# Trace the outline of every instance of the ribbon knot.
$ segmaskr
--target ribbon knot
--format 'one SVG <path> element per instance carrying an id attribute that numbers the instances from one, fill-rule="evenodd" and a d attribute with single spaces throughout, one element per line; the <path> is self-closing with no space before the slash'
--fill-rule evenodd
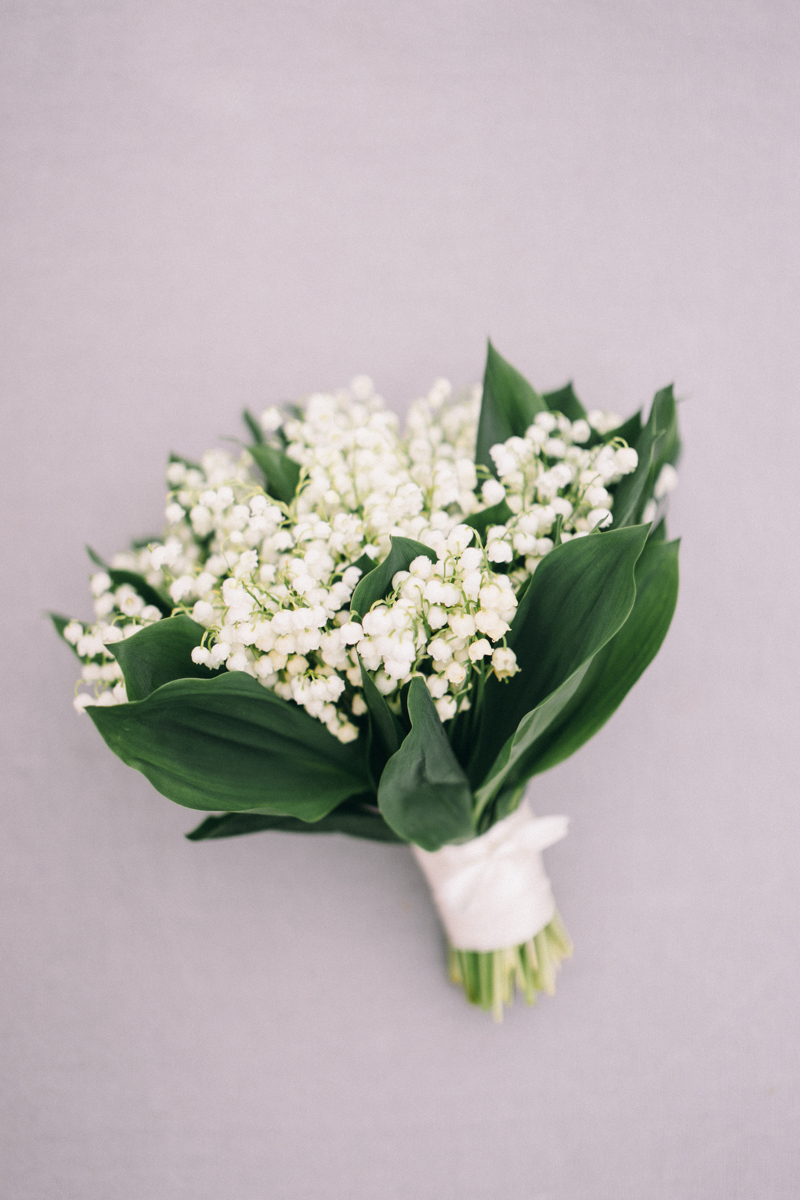
<path id="1" fill-rule="evenodd" d="M 414 854 L 429 883 L 436 904 L 452 946 L 459 949 L 486 951 L 518 945 L 530 939 L 548 924 L 555 912 L 555 903 L 540 852 L 563 838 L 567 832 L 568 818 L 561 816 L 535 817 L 524 800 L 517 810 L 480 837 L 459 845 L 448 845 L 431 853 L 413 846 Z"/>

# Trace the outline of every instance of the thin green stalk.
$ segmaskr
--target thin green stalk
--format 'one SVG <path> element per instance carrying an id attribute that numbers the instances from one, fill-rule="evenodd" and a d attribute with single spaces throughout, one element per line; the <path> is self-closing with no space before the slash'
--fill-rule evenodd
<path id="1" fill-rule="evenodd" d="M 449 974 L 452 982 L 463 989 L 469 1002 L 492 1013 L 496 1022 L 502 1022 L 504 1008 L 513 1004 L 515 993 L 520 991 L 528 1004 L 534 1004 L 539 992 L 554 993 L 556 975 L 562 960 L 572 954 L 572 943 L 557 911 L 548 925 L 527 942 L 520 945 L 487 952 L 473 951 L 450 948 L 448 958 Z"/>

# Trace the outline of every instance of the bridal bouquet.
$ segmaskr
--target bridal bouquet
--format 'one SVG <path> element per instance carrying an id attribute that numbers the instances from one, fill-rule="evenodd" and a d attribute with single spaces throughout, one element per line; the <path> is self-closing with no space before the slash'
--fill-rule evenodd
<path id="1" fill-rule="evenodd" d="M 411 406 L 405 431 L 364 376 L 346 389 L 245 418 L 252 443 L 236 452 L 209 450 L 198 463 L 170 457 L 165 532 L 103 562 L 93 553 L 94 622 L 52 618 L 83 664 L 74 706 L 89 714 L 111 750 L 175 803 L 212 813 L 188 836 L 196 841 L 266 830 L 342 833 L 383 842 L 409 843 L 427 879 L 448 935 L 450 974 L 472 1001 L 500 1017 L 518 987 L 530 1003 L 541 989 L 552 993 L 556 966 L 572 950 L 542 864 L 541 851 L 566 833 L 565 817 L 535 817 L 522 797 L 530 779 L 573 753 L 603 725 L 652 659 L 665 636 L 676 603 L 678 543 L 665 540 L 664 510 L 679 449 L 673 389 L 659 391 L 646 420 L 584 409 L 571 386 L 541 395 L 489 345 L 483 386 L 455 396 L 444 380 Z"/>

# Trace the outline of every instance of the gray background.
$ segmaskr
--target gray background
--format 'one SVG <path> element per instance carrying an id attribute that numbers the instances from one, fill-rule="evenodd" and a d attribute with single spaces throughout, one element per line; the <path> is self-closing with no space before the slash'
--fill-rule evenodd
<path id="1" fill-rule="evenodd" d="M 798 821 L 796 771 L 798 348 L 798 6 L 793 2 L 508 2 L 278 3 L 241 0 L 47 2 L 2 4 L 5 164 L 3 269 L 3 697 L 3 1194 L 16 1200 L 286 1200 L 322 1198 L 564 1200 L 791 1197 L 798 1189 Z M 441 373 L 462 384 L 480 376 L 486 334 L 543 389 L 572 378 L 588 404 L 629 412 L 674 378 L 687 446 L 671 526 L 684 537 L 682 599 L 664 650 L 622 709 L 589 747 L 535 784 L 537 811 L 571 813 L 572 835 L 546 857 L 576 950 L 552 1000 L 515 1008 L 499 1029 L 444 981 L 442 940 L 420 877 L 405 849 L 267 834 L 198 847 L 181 838 L 195 821 L 107 753 L 90 722 L 71 710 L 74 663 L 39 616 L 43 608 L 88 615 L 84 540 L 106 554 L 160 527 L 165 452 L 194 454 L 238 428 L 238 411 L 369 373 L 398 410 Z"/>

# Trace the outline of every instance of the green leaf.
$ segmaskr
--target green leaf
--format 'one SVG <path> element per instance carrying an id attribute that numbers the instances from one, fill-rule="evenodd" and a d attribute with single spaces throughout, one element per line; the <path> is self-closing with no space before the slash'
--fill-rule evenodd
<path id="1" fill-rule="evenodd" d="M 130 585 L 146 604 L 158 608 L 162 615 L 169 618 L 174 606 L 171 600 L 152 586 L 137 572 L 113 568 L 106 568 L 114 589 L 124 585 Z"/>
<path id="2" fill-rule="evenodd" d="M 242 417 L 253 439 L 253 444 L 264 444 L 264 436 L 260 425 L 254 416 L 248 409 L 244 409 L 242 413 Z"/>
<path id="3" fill-rule="evenodd" d="M 301 471 L 300 465 L 281 451 L 265 443 L 248 446 L 248 451 L 264 474 L 266 492 L 270 495 L 286 504 L 290 504 L 296 493 Z"/>
<path id="4" fill-rule="evenodd" d="M 634 567 L 646 541 L 647 526 L 608 531 L 601 536 L 570 540 L 551 551 L 538 567 L 516 613 L 506 642 L 516 655 L 520 671 L 510 680 L 502 683 L 493 676 L 486 682 L 478 731 L 467 774 L 474 786 L 484 781 L 497 756 L 524 717 L 558 689 L 616 633 L 630 613 L 635 598 Z"/>
<path id="5" fill-rule="evenodd" d="M 556 413 L 561 413 L 571 421 L 575 421 L 586 418 L 587 414 L 585 409 L 575 392 L 571 381 L 560 389 L 543 395 L 542 398 L 550 411 Z"/>
<path id="6" fill-rule="evenodd" d="M 228 672 L 211 680 L 181 679 L 163 685 L 143 700 L 111 707 L 92 706 L 87 710 L 110 748 L 127 764 L 142 772 L 158 791 L 182 806 L 213 811 L 254 811 L 267 814 L 295 816 L 310 822 L 321 818 L 347 798 L 370 789 L 369 778 L 360 742 L 343 745 L 319 722 L 242 672 Z"/>
<path id="7" fill-rule="evenodd" d="M 146 627 L 129 638 L 109 645 L 107 649 L 117 659 L 122 669 L 129 701 L 141 701 L 157 688 L 175 679 L 192 678 L 210 679 L 219 674 L 202 665 L 192 662 L 191 651 L 201 644 L 205 629 L 185 615 L 176 615 Z"/>
<path id="8" fill-rule="evenodd" d="M 189 469 L 198 470 L 202 470 L 201 464 L 171 452 L 169 456 L 169 462 L 173 463 L 177 462 L 181 463 Z M 154 541 L 160 539 L 154 538 Z"/>
<path id="9" fill-rule="evenodd" d="M 606 433 L 602 434 L 593 429 L 586 446 L 592 447 L 602 443 L 608 443 L 616 439 L 621 438 L 630 446 L 635 448 L 642 431 L 641 409 L 622 423 Z"/>
<path id="10" fill-rule="evenodd" d="M 531 386 L 523 376 L 500 355 L 489 340 L 484 377 L 482 403 L 478 427 L 475 458 L 476 464 L 484 466 L 496 476 L 497 472 L 490 454 L 490 448 L 514 435 L 523 437 L 538 412 L 545 411 L 547 407 L 544 400 Z"/>
<path id="11" fill-rule="evenodd" d="M 475 529 L 484 540 L 488 528 L 494 525 L 504 525 L 513 514 L 506 501 L 502 500 L 501 502 L 482 511 L 472 514 L 464 519 L 462 523 Z"/>
<path id="12" fill-rule="evenodd" d="M 676 459 L 680 448 L 677 430 L 677 414 L 672 384 L 656 393 L 647 422 L 635 444 L 639 459 L 637 468 L 634 473 L 623 478 L 616 488 L 614 504 L 614 528 L 619 529 L 639 522 L 646 504 L 652 493 L 657 475 L 664 463 Z"/>
<path id="13" fill-rule="evenodd" d="M 87 544 L 85 547 L 87 553 L 90 559 L 95 565 L 104 570 L 108 569 L 107 563 Z"/>
<path id="14" fill-rule="evenodd" d="M 523 717 L 514 733 L 510 736 L 494 763 L 484 782 L 475 792 L 476 816 L 480 815 L 500 792 L 517 787 L 521 780 L 528 778 L 532 772 L 526 772 L 526 763 L 532 749 L 545 732 L 560 715 L 578 690 L 590 666 L 588 660 L 558 688 L 532 710 Z"/>
<path id="15" fill-rule="evenodd" d="M 77 647 L 64 637 L 64 630 L 72 619 L 53 612 L 49 612 L 45 615 L 48 615 L 57 633 L 77 657 Z"/>
<path id="16" fill-rule="evenodd" d="M 592 660 L 579 688 L 572 699 L 536 746 L 528 765 L 528 775 L 542 772 L 562 761 L 578 749 L 601 728 L 617 708 L 657 653 L 667 633 L 676 605 L 679 581 L 678 559 L 679 541 L 669 543 L 648 541 L 635 567 L 636 599 L 629 617 L 619 631 Z"/>
<path id="17" fill-rule="evenodd" d="M 248 813 L 230 813 L 216 817 L 208 817 L 195 829 L 184 836 L 193 841 L 236 836 L 263 831 L 323 834 L 337 833 L 383 843 L 404 844 L 402 839 L 396 835 L 376 809 L 351 802 L 346 802 L 318 821 L 309 823 L 293 817 L 263 815 Z"/>
<path id="18" fill-rule="evenodd" d="M 379 692 L 371 676 L 359 659 L 364 697 L 369 713 L 373 733 L 383 751 L 384 761 L 392 756 L 399 748 L 404 736 L 402 725 L 389 708 L 384 696 Z"/>
<path id="19" fill-rule="evenodd" d="M 407 700 L 411 731 L 384 769 L 378 792 L 379 807 L 388 824 L 403 839 L 417 844 L 427 850 L 436 850 L 446 843 L 465 840 L 475 835 L 472 811 L 472 795 L 467 779 L 457 761 L 424 680 L 418 676 L 411 680 Z"/>
<path id="20" fill-rule="evenodd" d="M 608 442 L 618 439 L 622 439 L 630 446 L 635 447 L 642 431 L 642 424 L 641 409 L 635 413 L 635 414 L 603 436 L 602 440 Z"/>
<path id="21" fill-rule="evenodd" d="M 429 547 L 409 538 L 397 536 L 391 538 L 391 548 L 387 557 L 371 571 L 362 577 L 355 589 L 351 599 L 350 610 L 356 617 L 361 618 L 367 613 L 375 602 L 384 598 L 392 589 L 392 579 L 398 571 L 407 570 L 413 560 L 421 555 L 426 555 L 433 563 L 437 561 L 436 552 Z"/>
<path id="22" fill-rule="evenodd" d="M 357 560 L 347 565 L 357 567 L 361 572 L 362 576 L 372 571 L 375 566 L 374 560 L 364 552 Z M 341 574 L 335 577 L 340 578 L 346 568 L 341 568 Z"/>
<path id="23" fill-rule="evenodd" d="M 666 521 L 663 516 L 656 524 L 652 526 L 648 537 L 649 542 L 657 543 L 666 541 Z"/>

